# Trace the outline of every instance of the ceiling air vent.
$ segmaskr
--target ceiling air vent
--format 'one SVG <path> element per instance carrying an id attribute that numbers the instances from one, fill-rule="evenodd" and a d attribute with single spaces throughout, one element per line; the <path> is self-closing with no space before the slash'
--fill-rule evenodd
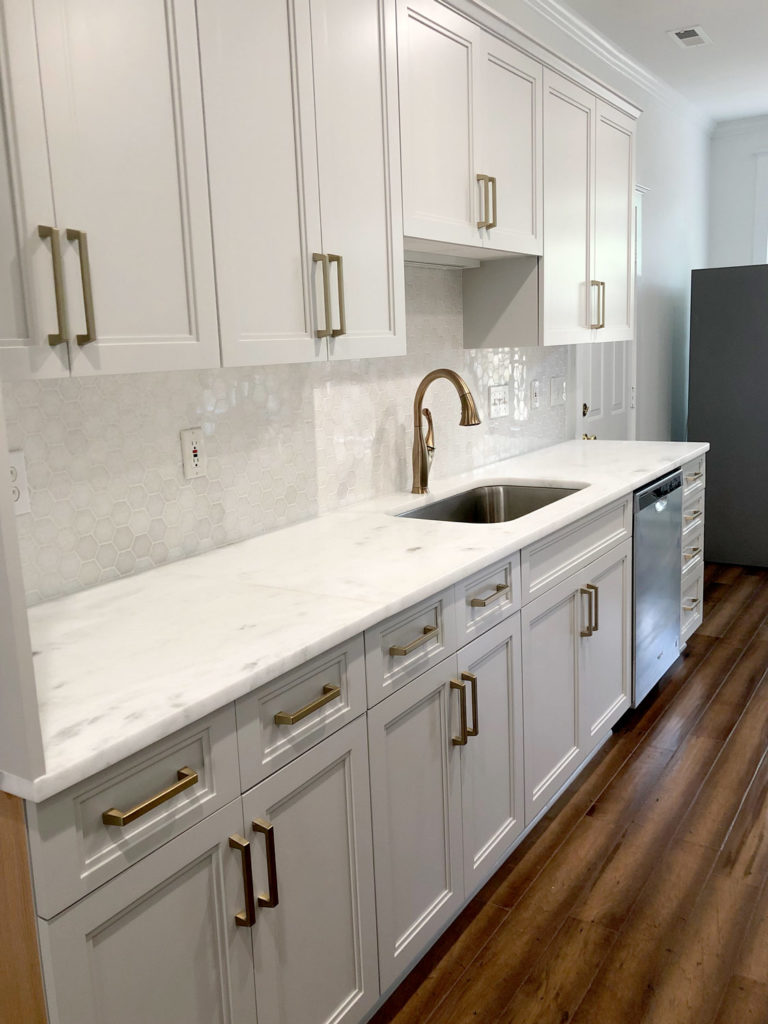
<path id="1" fill-rule="evenodd" d="M 711 40 L 706 34 L 700 26 L 695 26 L 676 30 L 668 31 L 668 35 L 681 47 L 686 48 L 694 47 L 711 44 Z"/>

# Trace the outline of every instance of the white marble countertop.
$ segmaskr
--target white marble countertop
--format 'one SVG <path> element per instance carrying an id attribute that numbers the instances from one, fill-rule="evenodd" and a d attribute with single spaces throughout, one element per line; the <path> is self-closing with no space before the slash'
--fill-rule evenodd
<path id="1" fill-rule="evenodd" d="M 0 774 L 0 788 L 37 803 L 206 715 L 394 613 L 620 497 L 709 449 L 705 443 L 570 441 L 435 483 L 430 496 L 396 494 L 29 609 L 29 617 L 47 772 L 33 781 Z M 398 518 L 392 515 L 457 492 L 476 482 L 525 481 L 558 486 L 581 485 L 580 491 L 526 516 L 505 524 L 481 525 Z"/>

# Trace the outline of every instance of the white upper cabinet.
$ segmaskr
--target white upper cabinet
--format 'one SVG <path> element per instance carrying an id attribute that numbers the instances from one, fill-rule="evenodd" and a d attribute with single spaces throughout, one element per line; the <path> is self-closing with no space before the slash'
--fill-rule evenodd
<path id="1" fill-rule="evenodd" d="M 541 250 L 541 65 L 434 0 L 401 0 L 399 8 L 399 42 L 404 228 L 411 249 L 427 251 L 459 252 L 468 248 L 540 254 Z"/>
<path id="2" fill-rule="evenodd" d="M 633 336 L 633 287 L 634 279 L 632 202 L 633 188 L 633 119 L 562 76 L 548 70 L 544 74 L 544 181 L 545 203 L 544 252 L 542 263 L 542 336 L 544 344 L 627 340 Z"/>
<path id="3" fill-rule="evenodd" d="M 270 0 L 256 4 L 242 0 L 203 0 L 199 5 L 201 51 L 224 365 L 238 365 L 401 354 L 405 351 L 404 289 L 393 9 L 390 0 Z"/>

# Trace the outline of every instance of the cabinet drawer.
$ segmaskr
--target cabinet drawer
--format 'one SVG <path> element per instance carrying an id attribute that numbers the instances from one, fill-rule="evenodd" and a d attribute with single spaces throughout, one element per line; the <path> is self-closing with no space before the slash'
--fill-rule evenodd
<path id="1" fill-rule="evenodd" d="M 681 642 L 686 641 L 702 622 L 703 614 L 703 566 L 699 565 L 692 573 L 684 578 L 681 593 Z"/>
<path id="2" fill-rule="evenodd" d="M 700 524 L 686 534 L 682 544 L 682 560 L 681 565 L 683 577 L 687 577 L 700 570 L 703 565 L 703 540 L 704 526 Z"/>
<path id="3" fill-rule="evenodd" d="M 683 546 L 686 546 L 688 536 L 703 524 L 705 508 L 705 490 L 702 488 L 696 490 L 683 501 Z"/>
<path id="4" fill-rule="evenodd" d="M 429 599 L 400 612 L 365 632 L 365 650 L 368 706 L 371 707 L 430 667 L 456 651 L 458 644 L 453 587 Z"/>
<path id="5" fill-rule="evenodd" d="M 85 781 L 41 803 L 27 805 L 30 846 L 38 915 L 47 919 L 238 796 L 240 788 L 233 705 L 229 706 Z M 104 823 L 103 814 L 112 811 L 121 812 L 129 818 L 124 825 Z M 178 784 L 179 789 L 152 807 L 152 800 Z M 182 768 L 196 773 L 197 781 L 181 777 Z"/>
<path id="6" fill-rule="evenodd" d="M 683 495 L 684 499 L 695 492 L 703 490 L 705 486 L 705 456 L 702 455 L 687 463 L 682 467 L 683 481 Z"/>
<path id="7" fill-rule="evenodd" d="M 525 604 L 583 567 L 603 553 L 631 536 L 631 496 L 612 504 L 568 527 L 525 548 L 521 554 L 522 600 Z"/>
<path id="8" fill-rule="evenodd" d="M 459 642 L 460 646 L 502 621 L 521 607 L 520 555 L 517 551 L 511 557 L 484 569 L 455 586 L 455 601 Z"/>
<path id="9" fill-rule="evenodd" d="M 365 711 L 366 706 L 364 646 L 360 635 L 237 701 L 236 710 L 241 775 L 244 790 L 251 787 Z"/>

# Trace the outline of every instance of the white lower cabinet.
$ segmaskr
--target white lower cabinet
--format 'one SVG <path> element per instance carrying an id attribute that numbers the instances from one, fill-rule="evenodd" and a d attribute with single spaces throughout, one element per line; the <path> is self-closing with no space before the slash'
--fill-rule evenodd
<path id="1" fill-rule="evenodd" d="M 239 798 L 191 828 L 48 922 L 38 921 L 50 1022 L 54 1024 L 238 1024 L 256 1019 L 256 1012 L 251 941 L 248 929 L 236 926 L 235 915 L 245 906 L 240 853 L 229 846 L 229 836 L 243 832 L 242 804 Z"/>
<path id="2" fill-rule="evenodd" d="M 259 1024 L 318 1024 L 359 1021 L 379 997 L 368 769 L 365 717 L 359 718 L 250 790 L 243 798 L 247 836 L 250 840 L 256 896 L 268 903 L 257 906 L 252 934 Z M 256 832 L 252 823 L 273 832 Z"/>
<path id="3" fill-rule="evenodd" d="M 535 818 L 607 734 L 613 724 L 631 704 L 630 543 L 626 541 L 525 606 L 522 613 L 526 824 Z"/>

